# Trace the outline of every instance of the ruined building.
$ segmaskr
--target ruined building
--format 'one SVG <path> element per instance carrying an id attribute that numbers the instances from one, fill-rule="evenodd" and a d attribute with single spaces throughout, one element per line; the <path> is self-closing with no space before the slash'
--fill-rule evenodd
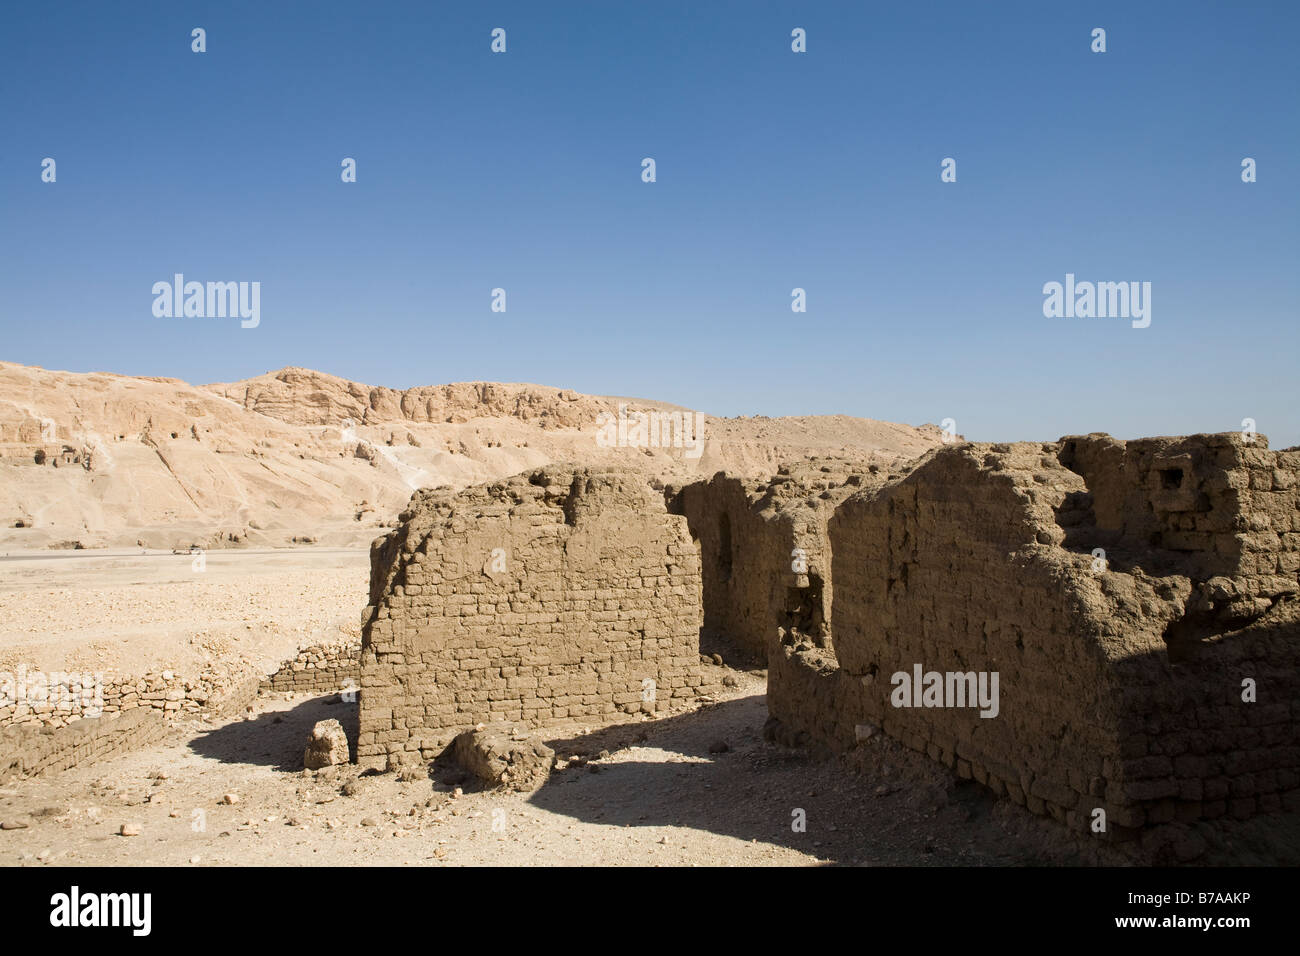
<path id="1" fill-rule="evenodd" d="M 535 725 L 566 717 L 662 709 L 712 690 L 697 658 L 701 627 L 767 659 L 770 736 L 785 743 L 848 750 L 879 733 L 892 737 L 1040 814 L 1086 829 L 1104 812 L 1112 834 L 1151 824 L 1295 808 L 1300 784 L 1300 451 L 1270 451 L 1265 438 L 1227 434 L 1122 442 L 1098 434 L 1049 443 L 950 444 L 895 472 L 866 462 L 809 461 L 760 483 L 722 475 L 658 494 L 636 473 L 543 471 L 460 493 L 418 492 L 400 527 L 373 548 L 371 615 L 363 644 L 361 757 L 372 765 L 437 753 L 456 732 L 481 721 L 513 720 Z"/>
<path id="2" fill-rule="evenodd" d="M 1299 452 L 1270 452 L 1262 438 L 1249 445 L 1235 434 L 1121 442 L 1102 436 L 1072 437 L 1055 444 L 957 445 L 932 452 L 909 476 L 845 500 L 828 523 L 836 596 L 832 614 L 833 652 L 787 638 L 772 644 L 769 707 L 786 734 L 843 749 L 880 730 L 1027 807 L 1081 828 L 1091 824 L 1100 808 L 1117 828 L 1281 808 L 1300 788 L 1300 618 L 1295 601 L 1300 567 Z M 996 716 L 946 698 L 897 707 L 896 689 L 919 668 L 923 672 L 998 675 Z"/>
<path id="3" fill-rule="evenodd" d="M 703 633 L 724 637 L 733 645 L 765 663 L 776 626 L 809 637 L 818 647 L 828 648 L 831 599 L 830 552 L 827 523 L 836 506 L 851 494 L 882 484 L 887 475 L 878 464 L 833 458 L 814 458 L 781 467 L 777 475 L 766 481 L 746 481 L 719 472 L 711 479 L 668 490 L 669 509 L 687 517 L 691 533 L 700 547 L 703 576 Z"/>
<path id="4" fill-rule="evenodd" d="M 640 476 L 614 471 L 546 469 L 457 493 L 439 490 L 416 493 L 398 528 L 372 547 L 371 609 L 363 634 L 359 760 L 369 766 L 436 757 L 457 733 L 479 722 L 515 721 L 529 727 L 564 718 L 662 711 L 715 689 L 700 662 L 698 646 L 702 602 L 699 556 L 683 517 L 668 514 L 663 499 Z"/>

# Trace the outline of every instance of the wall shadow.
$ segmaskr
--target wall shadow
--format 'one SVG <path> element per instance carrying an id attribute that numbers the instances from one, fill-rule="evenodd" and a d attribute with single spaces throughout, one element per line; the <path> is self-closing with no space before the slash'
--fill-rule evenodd
<path id="1" fill-rule="evenodd" d="M 296 772 L 303 770 L 303 755 L 313 727 L 317 722 L 333 718 L 339 721 L 347 734 L 351 750 L 355 755 L 359 729 L 359 707 L 357 703 L 342 702 L 338 693 L 308 699 L 287 710 L 263 713 L 250 720 L 236 720 L 198 735 L 188 741 L 188 747 L 195 753 L 224 763 L 269 766 L 279 771 Z"/>
<path id="2" fill-rule="evenodd" d="M 555 772 L 527 801 L 532 805 L 588 823 L 631 828 L 681 828 L 802 851 L 829 865 L 930 865 L 1055 862 L 1053 853 L 1007 852 L 993 836 L 970 838 L 970 821 L 988 813 L 994 799 L 980 788 L 964 786 L 939 767 L 910 775 L 902 768 L 919 760 L 886 748 L 848 766 L 842 758 L 817 756 L 764 741 L 761 730 L 767 718 L 766 695 L 757 694 L 651 722 L 607 728 L 585 735 L 547 739 L 558 756 L 582 756 L 591 762 Z M 629 747 L 641 747 L 646 759 L 627 759 Z M 675 838 L 670 830 L 660 838 L 672 843 Z M 800 819 L 807 824 L 801 831 L 793 825 Z"/>

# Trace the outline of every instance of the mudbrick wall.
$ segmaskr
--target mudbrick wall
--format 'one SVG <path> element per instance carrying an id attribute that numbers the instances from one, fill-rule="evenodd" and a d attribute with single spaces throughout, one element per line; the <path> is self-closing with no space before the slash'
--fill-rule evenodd
<path id="1" fill-rule="evenodd" d="M 698 659 L 701 608 L 699 556 L 683 517 L 671 514 L 643 477 L 630 473 L 553 467 L 454 494 L 446 490 L 416 492 L 397 529 L 372 545 L 371 609 L 363 630 L 359 762 L 369 766 L 437 756 L 456 733 L 480 722 L 511 721 L 533 726 L 564 718 L 642 711 L 657 713 L 716 688 Z"/>
<path id="2" fill-rule="evenodd" d="M 701 551 L 705 635 L 724 636 L 736 647 L 764 660 L 774 626 L 781 626 L 787 633 L 805 635 L 815 646 L 828 647 L 832 594 L 827 523 L 836 505 L 855 492 L 882 484 L 887 472 L 879 464 L 831 458 L 813 458 L 783 466 L 769 482 L 743 481 L 720 472 L 710 479 L 667 490 L 668 510 L 685 516 Z"/>
<path id="3" fill-rule="evenodd" d="M 259 691 L 286 692 L 319 695 L 359 688 L 360 674 L 359 662 L 360 644 L 353 641 L 340 641 L 315 645 L 300 650 L 294 659 L 285 662 L 278 670 L 261 681 Z"/>
<path id="4" fill-rule="evenodd" d="M 769 703 L 778 737 L 846 749 L 881 731 L 1036 811 L 1084 829 L 1104 810 L 1111 834 L 1124 835 L 1143 825 L 1229 814 L 1240 817 L 1297 803 L 1300 781 L 1300 613 L 1296 609 L 1299 451 L 1270 452 L 1263 436 L 1202 435 L 1124 443 L 1100 435 L 1047 444 L 955 445 L 930 453 L 909 476 L 845 500 L 828 524 L 835 586 L 831 647 L 773 632 L 769 642 Z M 982 679 L 994 705 L 981 708 L 955 694 L 974 687 L 948 674 Z M 940 675 L 944 691 L 903 699 L 903 691 L 930 687 L 930 672 Z"/>
<path id="5" fill-rule="evenodd" d="M 0 728 L 0 784 L 14 778 L 53 772 L 119 755 L 160 740 L 166 732 L 167 722 L 154 710 L 139 708 L 119 716 L 80 719 L 66 726 L 14 725 Z"/>

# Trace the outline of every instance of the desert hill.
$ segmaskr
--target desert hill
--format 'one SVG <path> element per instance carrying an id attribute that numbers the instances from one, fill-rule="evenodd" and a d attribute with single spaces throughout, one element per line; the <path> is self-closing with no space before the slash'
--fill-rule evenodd
<path id="1" fill-rule="evenodd" d="M 549 386 L 479 382 L 395 389 L 366 385 L 312 370 L 288 368 L 239 382 L 194 386 L 177 379 L 56 371 L 0 361 L 0 550 L 64 547 L 129 547 L 172 548 L 310 544 L 353 546 L 366 544 L 403 509 L 415 488 L 443 485 L 460 487 L 557 461 L 630 466 L 667 481 L 724 470 L 754 478 L 772 474 L 781 464 L 814 456 L 870 458 L 885 462 L 915 457 L 941 441 L 941 430 L 843 416 L 705 418 L 701 447 L 610 447 L 597 438 L 622 403 L 635 410 L 683 414 L 683 408 L 663 402 L 586 395 Z"/>

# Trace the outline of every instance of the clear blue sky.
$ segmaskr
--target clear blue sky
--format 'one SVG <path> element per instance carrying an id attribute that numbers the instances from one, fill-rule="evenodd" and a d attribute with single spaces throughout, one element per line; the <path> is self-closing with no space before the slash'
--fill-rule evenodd
<path id="1" fill-rule="evenodd" d="M 228 381 L 295 364 L 390 387 L 482 379 L 537 382 L 589 392 L 662 398 L 721 415 L 842 413 L 916 423 L 952 417 L 969 439 L 1007 440 L 1102 429 L 1123 437 L 1235 428 L 1249 415 L 1277 447 L 1300 443 L 1300 54 L 1300 3 L 1065 3 L 337 3 L 6 3 L 0 16 L 0 358 L 51 367 Z M 260 281 L 261 326 L 243 330 L 236 319 L 155 319 L 151 286 L 179 271 L 189 279 Z M 1151 281 L 1152 321 L 1044 318 L 1042 286 L 1069 273 L 1094 281 Z M 342 157 L 358 160 L 358 183 L 340 182 Z M 791 28 L 807 29 L 808 53 L 790 52 Z M 791 313 L 791 288 L 807 289 L 808 313 Z M 958 182 L 940 183 L 942 158 L 958 160 Z M 492 28 L 507 29 L 507 53 L 489 52 Z M 191 53 L 190 30 L 206 28 L 208 52 Z M 507 289 L 507 313 L 489 311 L 492 288 Z M 1090 52 L 1092 28 L 1107 29 L 1107 53 Z M 40 182 L 42 158 L 57 159 L 57 183 Z M 1259 182 L 1241 183 L 1240 161 L 1255 158 Z M 640 181 L 645 156 L 656 158 L 658 182 Z"/>

